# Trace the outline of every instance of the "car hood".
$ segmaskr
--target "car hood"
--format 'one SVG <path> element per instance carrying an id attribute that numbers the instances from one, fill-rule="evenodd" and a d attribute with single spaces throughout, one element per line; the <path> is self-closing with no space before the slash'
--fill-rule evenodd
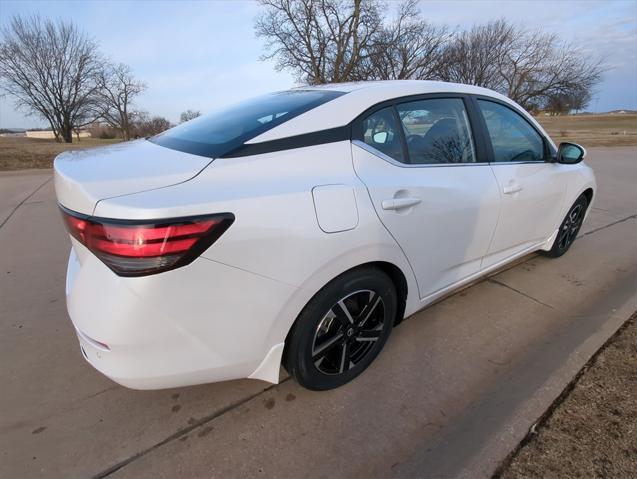
<path id="1" fill-rule="evenodd" d="M 212 160 L 208 158 L 189 154 L 162 147 L 145 140 L 138 140 L 102 147 L 62 153 L 54 161 L 55 185 L 58 202 L 65 207 L 74 211 L 89 215 L 93 214 L 96 205 L 100 200 L 169 186 L 184 182 L 194 177 L 206 167 Z"/>

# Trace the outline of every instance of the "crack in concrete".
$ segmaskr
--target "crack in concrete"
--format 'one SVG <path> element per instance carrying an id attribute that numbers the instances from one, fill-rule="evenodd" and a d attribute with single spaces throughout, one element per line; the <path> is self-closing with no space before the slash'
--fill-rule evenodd
<path id="1" fill-rule="evenodd" d="M 584 233 L 578 236 L 578 238 L 584 237 L 599 231 L 615 225 L 632 219 L 636 219 L 637 218 L 637 214 L 633 214 L 633 215 L 628 216 L 615 221 L 603 226 L 594 229 Z"/>
<path id="2" fill-rule="evenodd" d="M 51 176 L 26 197 L 16 205 L 6 218 L 0 224 L 0 228 L 2 228 L 17 211 L 20 207 L 24 204 L 32 197 L 43 187 L 50 181 L 54 178 Z"/>
<path id="3" fill-rule="evenodd" d="M 194 430 L 235 409 L 268 391 L 278 386 L 278 384 L 274 384 L 266 388 L 243 399 L 234 402 L 216 412 L 205 417 L 179 430 L 153 445 L 144 450 L 137 453 L 100 472 L 93 476 L 93 479 L 101 479 L 109 476 L 123 468 L 132 462 L 172 441 Z M 289 377 L 279 382 L 280 385 L 290 379 Z"/>
<path id="4" fill-rule="evenodd" d="M 1 429 L 7 429 L 18 428 L 22 426 L 22 423 L 28 422 L 28 424 L 34 423 L 45 422 L 49 421 L 54 418 L 61 416 L 78 409 L 84 406 L 84 402 L 99 396 L 109 391 L 119 388 L 121 387 L 117 384 L 113 384 L 113 385 L 83 397 L 75 401 L 69 405 L 52 413 L 42 416 L 32 416 L 25 420 L 19 420 L 9 424 Z"/>
<path id="5" fill-rule="evenodd" d="M 542 301 L 537 299 L 526 293 L 498 280 L 492 278 L 488 278 L 487 281 L 504 287 L 509 289 L 535 302 L 541 305 L 549 308 L 553 310 L 558 311 L 555 307 L 547 303 L 542 302 Z"/>
<path id="6" fill-rule="evenodd" d="M 554 310 L 559 311 L 557 308 L 541 301 L 534 297 L 503 282 L 497 280 L 492 277 L 488 277 L 486 281 L 500 285 L 509 289 L 539 304 L 547 307 Z M 581 238 L 600 231 L 629 220 L 637 218 L 637 213 L 620 219 L 615 221 L 599 227 L 587 232 L 580 235 L 576 238 Z M 531 259 L 530 257 L 529 259 L 513 265 L 517 266 L 525 263 Z M 499 271 L 495 274 L 501 273 L 503 271 Z"/>

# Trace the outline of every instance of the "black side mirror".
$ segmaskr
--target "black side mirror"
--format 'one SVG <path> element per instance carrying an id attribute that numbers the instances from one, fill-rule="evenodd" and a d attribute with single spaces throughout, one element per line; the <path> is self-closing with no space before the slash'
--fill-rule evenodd
<path id="1" fill-rule="evenodd" d="M 564 142 L 559 144 L 556 160 L 557 162 L 563 164 L 574 164 L 578 163 L 582 161 L 586 155 L 586 150 L 581 146 L 577 144 L 573 143 Z"/>

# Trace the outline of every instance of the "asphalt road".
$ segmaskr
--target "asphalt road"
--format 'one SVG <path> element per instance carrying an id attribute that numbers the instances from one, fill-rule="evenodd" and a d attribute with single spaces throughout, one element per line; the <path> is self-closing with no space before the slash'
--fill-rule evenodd
<path id="1" fill-rule="evenodd" d="M 288 378 L 276 387 L 259 381 L 245 380 L 171 390 L 139 392 L 120 387 L 93 370 L 82 358 L 64 305 L 64 276 L 69 244 L 56 208 L 50 171 L 5 173 L 0 177 L 0 477 L 246 477 L 488 477 L 591 355 L 637 307 L 637 147 L 590 149 L 588 158 L 598 177 L 599 196 L 579 238 L 567 256 L 553 261 L 533 254 L 515 266 L 473 286 L 409 318 L 397 327 L 380 357 L 359 379 L 338 390 L 320 393 L 305 391 Z"/>

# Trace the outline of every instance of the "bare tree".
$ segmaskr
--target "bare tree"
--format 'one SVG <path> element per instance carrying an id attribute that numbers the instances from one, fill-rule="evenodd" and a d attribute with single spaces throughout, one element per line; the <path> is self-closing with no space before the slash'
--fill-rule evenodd
<path id="1" fill-rule="evenodd" d="M 574 91 L 569 99 L 570 105 L 570 109 L 578 113 L 586 108 L 590 103 L 592 99 L 593 92 L 593 88 L 591 85 L 590 87 L 581 89 Z"/>
<path id="2" fill-rule="evenodd" d="M 544 106 L 544 110 L 552 116 L 568 113 L 570 111 L 570 107 L 567 96 L 561 95 L 551 95 L 547 100 Z"/>
<path id="3" fill-rule="evenodd" d="M 457 33 L 444 53 L 444 63 L 439 72 L 440 78 L 446 81 L 475 85 L 498 90 L 502 88 L 501 65 L 515 37 L 515 29 L 503 20 L 498 20 L 482 25 L 477 25 L 468 30 Z"/>
<path id="4" fill-rule="evenodd" d="M 181 113 L 180 118 L 180 123 L 185 123 L 183 122 L 189 121 L 198 117 L 201 116 L 201 112 L 198 110 L 194 111 L 189 109 Z"/>
<path id="5" fill-rule="evenodd" d="M 100 58 L 96 44 L 69 22 L 43 20 L 38 16 L 24 18 L 16 15 L 2 32 L 2 39 L 0 43 L 0 87 L 14 97 L 17 105 L 30 113 L 39 115 L 49 123 L 57 138 L 69 143 L 72 142 L 73 130 L 92 122 L 97 85 L 95 76 L 101 67 Z"/>
<path id="6" fill-rule="evenodd" d="M 160 133 L 174 126 L 166 118 L 159 116 L 149 117 L 148 112 L 137 112 L 133 123 L 131 129 L 135 137 L 149 137 Z"/>
<path id="7" fill-rule="evenodd" d="M 566 93 L 559 93 L 550 94 L 545 102 L 544 109 L 553 115 L 566 114 L 573 110 L 577 112 L 584 109 L 590 102 L 592 95 L 592 91 L 586 87 L 581 89 L 574 89 Z"/>
<path id="8" fill-rule="evenodd" d="M 262 59 L 276 59 L 276 70 L 289 70 L 295 74 L 299 80 L 312 84 L 347 81 L 360 79 L 358 67 L 369 55 L 369 47 L 381 27 L 381 3 L 375 0 L 259 0 L 265 10 L 256 22 L 255 28 L 257 36 L 265 38 L 267 52 Z"/>
<path id="9" fill-rule="evenodd" d="M 526 32 L 522 31 L 510 49 L 502 65 L 503 92 L 523 106 L 530 108 L 535 105 L 544 106 L 550 97 L 563 96 L 571 100 L 576 97 L 590 96 L 592 90 L 601 79 L 602 69 L 601 60 L 587 60 L 580 50 L 568 44 L 561 44 L 556 35 L 539 32 Z"/>
<path id="10" fill-rule="evenodd" d="M 602 69 L 600 62 L 588 60 L 578 49 L 570 45 L 561 43 L 558 36 L 540 31 L 529 31 L 511 24 L 502 19 L 482 25 L 477 25 L 469 30 L 458 33 L 446 50 L 440 73 L 441 78 L 447 81 L 471 84 L 493 89 L 506 95 L 528 109 L 545 107 L 551 97 L 555 107 L 558 99 L 572 98 L 585 92 L 589 93 L 600 80 Z"/>
<path id="11" fill-rule="evenodd" d="M 367 59 L 368 69 L 363 68 L 364 74 L 358 75 L 367 79 L 438 79 L 446 44 L 450 38 L 450 34 L 446 26 L 439 27 L 428 23 L 420 18 L 417 0 L 408 0 L 400 6 L 396 20 L 380 27 L 377 33 L 370 43 Z"/>
<path id="12" fill-rule="evenodd" d="M 566 108 L 579 98 L 580 108 L 602 76 L 601 62 L 587 59 L 578 48 L 561 42 L 558 36 L 540 31 L 531 31 L 501 19 L 474 26 L 468 30 L 450 33 L 446 26 L 433 26 L 421 18 L 417 0 L 407 0 L 398 7 L 397 17 L 391 22 L 385 18 L 386 5 L 377 0 L 259 0 L 265 10 L 256 23 L 256 34 L 266 39 L 268 53 L 263 58 L 275 58 L 277 70 L 286 69 L 295 73 L 300 80 L 311 84 L 331 82 L 383 79 L 437 79 L 486 87 L 503 93 L 528 109 L 545 108 L 550 100 L 555 107 L 559 102 Z"/>
<path id="13" fill-rule="evenodd" d="M 98 80 L 97 105 L 97 114 L 111 127 L 119 130 L 124 140 L 129 140 L 131 136 L 131 128 L 134 114 L 132 107 L 134 99 L 147 88 L 144 83 L 135 79 L 130 68 L 123 63 L 113 64 L 107 63 L 97 75 Z"/>
<path id="14" fill-rule="evenodd" d="M 387 5 L 379 0 L 259 0 L 265 11 L 257 20 L 255 27 L 257 35 L 266 39 L 267 54 L 261 59 L 276 59 L 276 70 L 288 70 L 294 73 L 299 80 L 310 84 L 349 81 L 381 79 L 436 78 L 443 55 L 444 47 L 449 38 L 448 28 L 431 25 L 420 18 L 417 0 L 407 0 L 398 5 L 398 16 L 391 21 L 386 18 Z"/>

